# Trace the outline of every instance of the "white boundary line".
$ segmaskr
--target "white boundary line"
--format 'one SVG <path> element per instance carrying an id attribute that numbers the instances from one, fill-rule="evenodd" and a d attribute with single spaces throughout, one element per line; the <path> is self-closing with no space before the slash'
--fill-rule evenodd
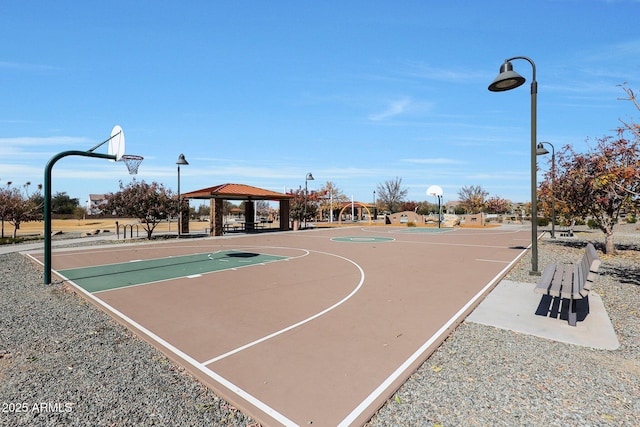
<path id="1" fill-rule="evenodd" d="M 457 322 L 467 309 L 473 305 L 485 292 L 495 285 L 499 278 L 515 264 L 526 252 L 528 248 L 522 251 L 519 256 L 510 263 L 499 273 L 481 290 L 451 318 L 428 340 L 417 350 L 402 364 L 383 382 L 366 397 L 359 405 L 355 407 L 351 413 L 338 424 L 338 427 L 346 426 L 350 426 L 355 420 L 359 416 L 377 399 L 391 386 L 391 384 L 407 371 L 409 367 L 419 359 L 424 352 L 444 334 L 445 334 L 450 327 Z"/>
<path id="2" fill-rule="evenodd" d="M 461 317 L 466 310 L 470 307 L 488 290 L 495 285 L 499 277 L 511 268 L 529 249 L 531 244 L 504 268 L 480 291 L 451 318 L 428 340 L 404 362 L 383 382 L 375 389 L 340 422 L 338 426 L 349 426 L 378 398 L 435 342 Z M 77 289 L 106 310 L 113 313 L 179 356 L 198 370 L 286 426 L 299 426 L 297 424 L 263 402 L 205 366 L 208 362 L 200 363 L 194 359 L 126 316 L 94 296 L 77 285 L 72 281 L 67 281 Z M 313 252 L 339 257 L 353 264 L 361 271 L 361 280 L 358 286 L 343 300 L 305 320 L 268 336 L 272 337 L 292 329 L 320 316 L 340 305 L 353 296 L 361 287 L 364 281 L 364 272 L 358 264 L 347 258 L 334 254 L 318 251 Z M 38 263 L 43 264 L 29 253 L 24 253 Z M 488 247 L 482 245 L 458 245 L 462 246 L 479 246 Z M 266 337 L 257 341 L 263 342 L 268 338 Z M 66 279 L 57 272 L 56 274 Z"/>
<path id="3" fill-rule="evenodd" d="M 61 277 L 88 298 L 107 311 L 118 317 L 175 354 L 199 371 L 220 384 L 281 423 L 286 426 L 299 426 L 297 424 L 263 402 L 199 362 L 158 336 L 135 321 L 76 284 L 59 273 L 55 273 Z M 29 254 L 26 254 L 38 263 L 40 262 Z"/>
<path id="4" fill-rule="evenodd" d="M 342 259 L 354 265 L 360 273 L 360 279 L 357 285 L 346 297 L 329 307 L 309 317 L 290 326 L 204 362 L 199 362 L 116 309 L 106 303 L 56 271 L 57 275 L 104 309 L 120 318 L 178 356 L 204 374 L 284 425 L 293 427 L 299 425 L 276 410 L 207 367 L 207 365 L 223 359 L 308 323 L 335 309 L 353 297 L 363 286 L 365 279 L 364 270 L 354 261 L 339 255 L 321 251 L 310 251 L 305 249 L 285 247 L 270 247 L 277 248 L 300 250 L 305 254 L 290 259 L 307 256 L 310 252 L 331 256 Z M 27 255 L 38 262 L 35 258 L 29 254 Z"/>

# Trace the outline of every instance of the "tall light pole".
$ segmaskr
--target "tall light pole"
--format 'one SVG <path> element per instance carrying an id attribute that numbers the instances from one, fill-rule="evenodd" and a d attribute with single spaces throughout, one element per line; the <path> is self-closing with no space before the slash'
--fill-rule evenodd
<path id="1" fill-rule="evenodd" d="M 513 67 L 510 61 L 517 59 L 523 59 L 529 62 L 532 67 L 531 98 L 531 139 L 530 144 L 531 160 L 531 234 L 532 246 L 531 263 L 532 267 L 530 273 L 532 275 L 539 275 L 538 264 L 537 229 L 537 178 L 536 180 L 537 166 L 536 160 L 537 152 L 537 92 L 536 69 L 535 64 L 530 58 L 522 56 L 518 56 L 506 60 L 500 67 L 499 74 L 488 87 L 488 90 L 495 92 L 507 91 L 518 87 L 525 83 L 525 78 L 513 71 Z"/>
<path id="2" fill-rule="evenodd" d="M 189 165 L 185 158 L 184 154 L 180 154 L 177 163 L 176 161 L 177 166 L 178 178 L 178 237 L 182 236 L 181 235 L 182 221 L 182 208 L 180 188 L 180 165 Z"/>
<path id="3" fill-rule="evenodd" d="M 551 168 L 552 178 L 551 199 L 552 209 L 552 226 L 551 237 L 555 239 L 555 224 L 556 220 L 555 207 L 555 149 L 553 144 L 549 142 L 540 142 L 537 146 L 537 155 L 545 155 L 550 152 L 544 148 L 544 144 L 551 146 L 552 150 L 552 164 Z"/>
<path id="4" fill-rule="evenodd" d="M 304 215 L 304 227 L 306 230 L 307 213 L 307 209 L 308 189 L 308 181 L 313 180 L 315 179 L 310 171 L 306 176 L 305 179 L 305 194 Z"/>

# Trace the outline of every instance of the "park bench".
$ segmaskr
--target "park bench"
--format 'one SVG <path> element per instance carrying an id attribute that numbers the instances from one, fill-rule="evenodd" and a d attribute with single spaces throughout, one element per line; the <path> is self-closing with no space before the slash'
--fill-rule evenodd
<path id="1" fill-rule="evenodd" d="M 535 292 L 543 295 L 535 314 L 557 318 L 559 314 L 561 320 L 568 320 L 569 325 L 576 326 L 576 321 L 583 321 L 589 311 L 588 295 L 601 263 L 594 246 L 590 242 L 585 249 L 585 253 L 578 264 L 550 264 L 544 269 L 539 282 L 535 288 Z"/>

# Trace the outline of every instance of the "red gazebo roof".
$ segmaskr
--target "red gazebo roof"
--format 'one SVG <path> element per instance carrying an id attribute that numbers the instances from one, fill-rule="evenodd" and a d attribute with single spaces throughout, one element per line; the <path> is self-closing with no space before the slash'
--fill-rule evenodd
<path id="1" fill-rule="evenodd" d="M 188 199 L 203 199 L 220 198 L 230 200 L 278 200 L 291 199 L 293 196 L 243 184 L 239 184 L 227 183 L 182 194 L 181 196 Z"/>

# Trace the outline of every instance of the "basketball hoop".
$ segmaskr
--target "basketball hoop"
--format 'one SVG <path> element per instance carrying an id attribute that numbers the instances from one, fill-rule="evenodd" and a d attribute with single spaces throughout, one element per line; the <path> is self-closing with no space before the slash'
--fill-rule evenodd
<path id="1" fill-rule="evenodd" d="M 143 159 L 143 156 L 133 155 L 125 155 L 120 156 L 120 160 L 124 162 L 128 170 L 130 175 L 136 175 L 138 171 L 138 168 Z"/>

